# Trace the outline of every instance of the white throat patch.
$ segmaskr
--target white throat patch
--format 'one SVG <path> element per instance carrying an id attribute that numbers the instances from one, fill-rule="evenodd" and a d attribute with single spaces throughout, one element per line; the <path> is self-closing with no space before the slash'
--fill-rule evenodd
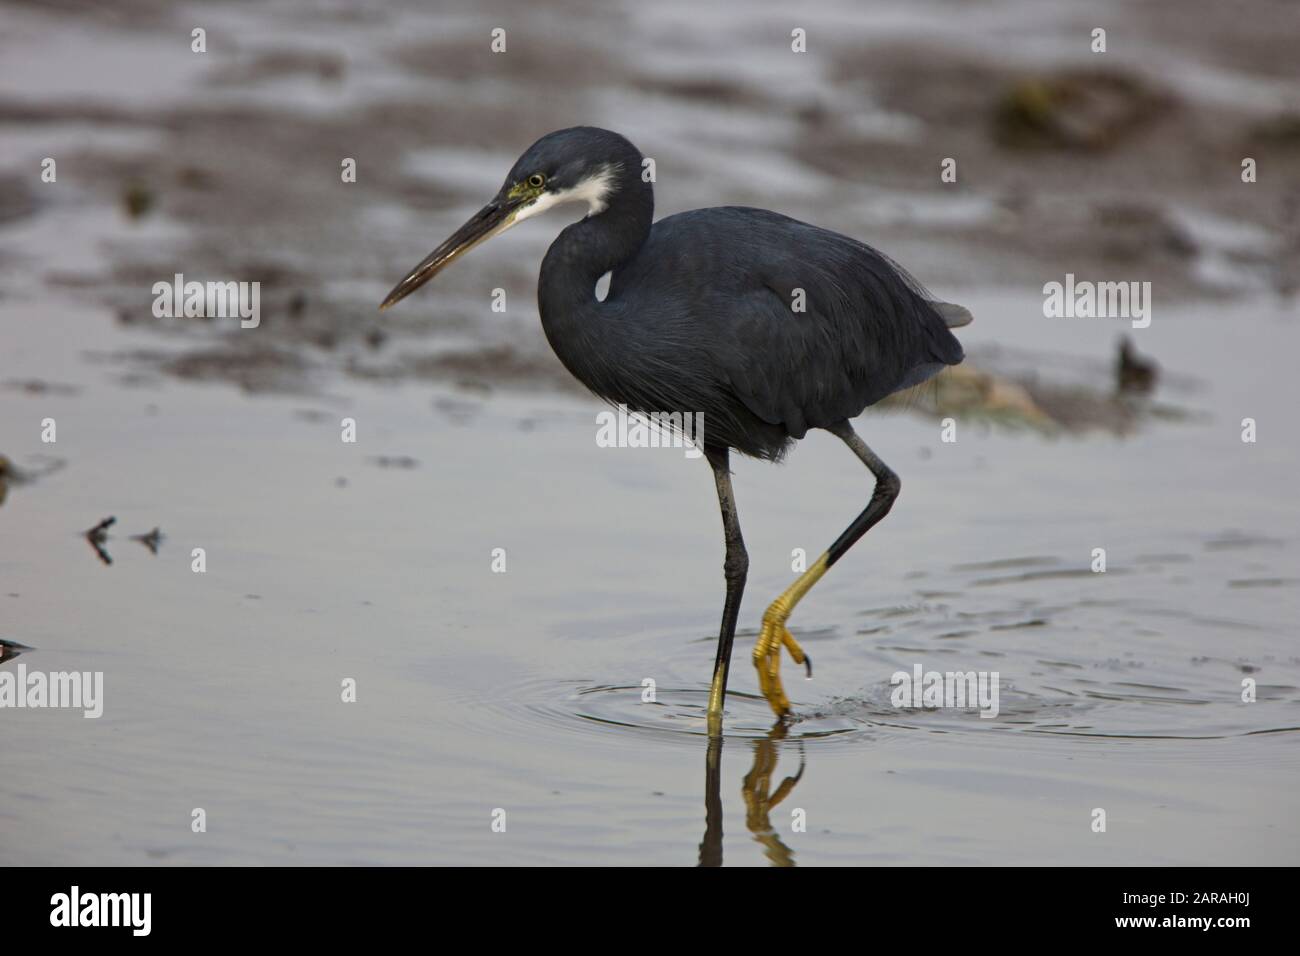
<path id="1" fill-rule="evenodd" d="M 609 195 L 613 189 L 615 169 L 607 164 L 570 189 L 552 193 L 543 193 L 537 200 L 520 210 L 515 217 L 515 222 L 519 222 L 559 205 L 572 202 L 586 202 L 588 206 L 588 217 L 599 214 L 607 208 Z"/>

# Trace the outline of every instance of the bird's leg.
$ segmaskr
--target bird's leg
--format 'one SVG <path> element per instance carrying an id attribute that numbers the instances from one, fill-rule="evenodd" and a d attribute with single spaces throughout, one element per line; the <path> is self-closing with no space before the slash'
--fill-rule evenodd
<path id="1" fill-rule="evenodd" d="M 780 679 L 780 652 L 783 645 L 788 649 L 795 662 L 805 665 L 809 677 L 812 673 L 811 660 L 794 639 L 785 623 L 796 604 L 821 577 L 828 567 L 825 553 L 764 611 L 760 633 L 753 652 L 752 659 L 757 671 L 760 690 L 778 717 L 789 713 L 790 705 Z"/>
<path id="2" fill-rule="evenodd" d="M 760 689 L 777 715 L 782 716 L 789 712 L 790 706 L 779 679 L 780 649 L 783 644 L 797 663 L 805 663 L 811 677 L 811 663 L 785 626 L 795 606 L 837 560 L 872 527 L 888 513 L 900 491 L 901 483 L 898 477 L 857 435 L 846 420 L 827 429 L 847 444 L 877 479 L 874 491 L 866 508 L 829 548 L 767 608 L 753 653 L 753 661 L 758 673 Z"/>
<path id="3" fill-rule="evenodd" d="M 748 558 L 742 536 L 733 493 L 729 469 L 729 451 L 710 451 L 708 458 L 713 469 L 722 518 L 726 545 L 724 572 L 726 583 L 726 594 L 707 712 L 709 735 L 719 734 L 735 631 L 748 568 Z"/>

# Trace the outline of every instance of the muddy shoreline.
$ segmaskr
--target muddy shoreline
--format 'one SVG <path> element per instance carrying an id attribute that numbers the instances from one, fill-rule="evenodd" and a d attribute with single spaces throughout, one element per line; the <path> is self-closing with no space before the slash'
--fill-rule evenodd
<path id="1" fill-rule="evenodd" d="M 157 328 L 169 348 L 122 354 L 125 371 L 275 390 L 305 390 L 315 372 L 389 381 L 465 381 L 473 387 L 570 388 L 535 323 L 534 280 L 550 231 L 539 227 L 492 254 L 480 253 L 440 280 L 437 296 L 382 318 L 374 307 L 386 288 L 489 192 L 511 156 L 540 132 L 567 121 L 617 125 L 659 163 L 659 214 L 703 204 L 759 204 L 844 231 L 884 248 L 928 285 L 955 299 L 968 287 L 1036 288 L 1069 272 L 1081 278 L 1151 280 L 1162 305 L 1264 294 L 1295 302 L 1300 245 L 1300 105 L 1283 95 L 1290 51 L 1264 17 L 1233 20 L 1213 35 L 1159 28 L 1182 4 L 1151 3 L 1112 40 L 1114 52 L 1090 54 L 1083 42 L 1048 65 L 1042 51 L 1075 44 L 1080 24 L 1064 9 L 1032 17 L 1023 30 L 1051 43 L 996 43 L 1002 21 L 954 9 L 947 31 L 924 19 L 831 15 L 806 60 L 787 52 L 765 10 L 742 35 L 756 57 L 770 43 L 781 69 L 765 82 L 702 54 L 703 39 L 684 41 L 671 73 L 635 50 L 661 42 L 655 30 L 620 30 L 613 10 L 564 39 L 521 4 L 513 54 L 495 58 L 471 41 L 473 21 L 451 20 L 434 33 L 402 27 L 419 11 L 401 5 L 365 28 L 342 9 L 326 12 L 301 38 L 274 19 L 254 42 L 241 5 L 209 4 L 210 52 L 186 54 L 183 18 L 154 3 L 128 3 L 109 16 L 96 5 L 69 3 L 54 11 L 17 2 L 9 46 L 79 20 L 87 43 L 175 44 L 175 90 L 114 101 L 68 81 L 48 91 L 16 65 L 0 87 L 0 127 L 24 133 L 11 160 L 27 166 L 60 139 L 64 190 L 9 172 L 2 217 L 12 228 L 73 204 L 94 209 L 103 222 L 98 267 L 87 270 L 7 248 L 1 262 L 19 294 L 36 294 L 43 281 L 114 309 L 121 323 Z M 219 323 L 156 319 L 149 310 L 151 283 L 182 269 L 191 276 L 261 281 L 264 318 L 256 336 Z M 546 89 L 551 117 L 510 93 L 522 83 Z M 487 308 L 493 288 L 503 288 L 511 305 L 505 317 Z M 1193 83 L 1198 70 L 1234 76 L 1237 85 Z M 342 183 L 338 167 L 345 156 L 358 160 L 358 182 Z M 1240 182 L 1241 157 L 1257 160 L 1260 182 Z M 957 182 L 940 183 L 940 161 L 957 159 Z M 75 59 L 79 40 L 59 44 L 50 56 Z M 1209 3 L 1202 14 L 1228 16 Z"/>

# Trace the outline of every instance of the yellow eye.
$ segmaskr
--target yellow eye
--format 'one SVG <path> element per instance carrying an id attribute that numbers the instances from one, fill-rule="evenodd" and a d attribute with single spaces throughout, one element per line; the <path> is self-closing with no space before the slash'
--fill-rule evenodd
<path id="1" fill-rule="evenodd" d="M 545 182 L 545 177 L 539 173 L 535 173 L 528 177 L 527 182 L 528 186 L 535 188 L 541 188 Z"/>

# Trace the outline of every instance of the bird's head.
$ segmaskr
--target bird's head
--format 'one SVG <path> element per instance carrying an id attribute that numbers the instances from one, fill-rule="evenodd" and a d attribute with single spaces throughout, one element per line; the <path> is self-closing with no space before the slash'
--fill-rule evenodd
<path id="1" fill-rule="evenodd" d="M 564 203 L 582 203 L 588 217 L 604 213 L 615 193 L 632 183 L 640 185 L 641 155 L 631 143 L 619 134 L 592 127 L 576 127 L 548 133 L 528 148 L 515 163 L 497 195 L 411 271 L 392 289 L 379 308 L 385 309 L 413 292 L 469 249 L 535 215 Z"/>

